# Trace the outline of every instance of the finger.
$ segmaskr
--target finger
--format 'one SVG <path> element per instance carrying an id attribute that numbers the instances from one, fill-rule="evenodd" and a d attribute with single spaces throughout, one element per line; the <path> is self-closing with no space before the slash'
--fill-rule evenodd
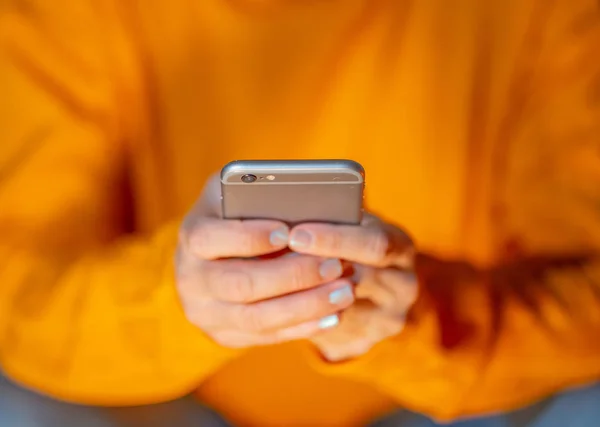
<path id="1" fill-rule="evenodd" d="M 368 225 L 362 226 L 354 226 L 311 223 L 302 224 L 292 229 L 290 235 L 290 247 L 293 251 L 324 257 L 339 258 L 376 267 L 396 266 L 408 269 L 412 263 L 413 245 L 408 235 L 398 228 L 379 222 L 372 222 Z"/>
<path id="2" fill-rule="evenodd" d="M 339 325 L 339 314 L 334 314 L 325 318 L 308 322 L 264 334 L 251 333 L 234 330 L 226 331 L 220 334 L 216 337 L 219 343 L 227 347 L 240 348 L 255 346 L 271 345 L 291 341 L 310 338 L 325 330 L 333 329 Z"/>
<path id="3" fill-rule="evenodd" d="M 310 339 L 320 347 L 321 351 L 326 359 L 332 361 L 340 361 L 365 354 L 376 344 L 401 332 L 405 324 L 404 316 L 385 312 L 370 301 L 358 299 L 351 308 L 343 312 L 343 319 L 339 326 L 321 334 L 317 334 Z"/>
<path id="4" fill-rule="evenodd" d="M 342 263 L 336 259 L 326 259 L 305 255 L 285 256 L 276 259 L 260 260 L 223 260 L 207 264 L 202 267 L 208 294 L 217 300 L 234 303 L 251 303 L 298 292 L 338 279 L 343 273 Z"/>
<path id="5" fill-rule="evenodd" d="M 386 312 L 401 313 L 403 317 L 417 299 L 419 289 L 417 277 L 415 273 L 410 271 L 404 271 L 393 268 L 381 269 L 375 272 L 376 280 L 379 284 L 389 292 L 394 297 L 382 302 L 380 305 Z"/>
<path id="6" fill-rule="evenodd" d="M 382 285 L 379 281 L 376 273 L 379 269 L 367 266 L 356 265 L 353 277 L 354 282 L 356 283 L 355 292 L 357 299 L 364 299 L 369 300 L 374 303 L 378 307 L 389 301 L 395 301 L 395 294 L 387 287 Z"/>
<path id="7" fill-rule="evenodd" d="M 317 320 L 310 321 L 276 331 L 272 336 L 275 343 L 308 338 L 318 334 L 319 332 L 332 329 L 338 326 L 340 321 L 340 314 L 335 313 Z"/>
<path id="8" fill-rule="evenodd" d="M 325 317 L 321 319 L 306 322 L 293 326 L 274 331 L 270 333 L 257 335 L 257 334 L 250 335 L 250 341 L 252 341 L 252 345 L 270 345 L 285 342 L 310 338 L 325 330 L 333 329 L 339 325 L 340 317 L 337 313 Z"/>
<path id="9" fill-rule="evenodd" d="M 253 333 L 266 333 L 312 321 L 318 321 L 349 307 L 354 302 L 353 285 L 346 280 L 338 280 L 316 288 L 277 298 L 248 305 L 238 304 L 232 305 L 223 320 L 227 323 L 221 326 L 226 329 L 236 329 Z M 330 319 L 323 321 L 322 326 L 327 326 Z"/>
<path id="10" fill-rule="evenodd" d="M 379 307 L 386 311 L 397 313 L 405 313 L 414 303 L 418 295 L 418 286 L 416 274 L 409 271 L 405 271 L 394 268 L 386 268 L 380 269 L 362 266 L 356 266 L 353 280 L 357 283 L 355 293 L 357 298 L 362 298 L 371 300 Z"/>
<path id="11" fill-rule="evenodd" d="M 209 217 L 201 217 L 192 224 L 188 224 L 182 228 L 181 241 L 192 254 L 201 259 L 208 260 L 223 258 L 260 256 L 281 250 L 288 245 L 289 231 L 288 227 L 282 222 L 267 220 L 226 220 Z"/>

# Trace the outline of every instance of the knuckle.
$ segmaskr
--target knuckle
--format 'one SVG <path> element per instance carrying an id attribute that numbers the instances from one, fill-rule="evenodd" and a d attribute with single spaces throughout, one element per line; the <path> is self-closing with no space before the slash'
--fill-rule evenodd
<path id="1" fill-rule="evenodd" d="M 228 301 L 241 303 L 253 301 L 255 298 L 255 288 L 252 279 L 250 275 L 241 271 L 228 270 L 221 273 L 221 277 L 218 283 L 215 284 L 217 294 L 222 298 Z"/>
<path id="2" fill-rule="evenodd" d="M 265 319 L 260 310 L 257 310 L 255 306 L 240 305 L 238 309 L 237 323 L 240 330 L 253 333 L 260 333 L 264 332 L 267 328 Z"/>
<path id="3" fill-rule="evenodd" d="M 213 255 L 211 249 L 213 237 L 212 227 L 209 227 L 207 223 L 203 221 L 198 221 L 193 229 L 188 233 L 184 231 L 187 235 L 187 240 L 190 250 L 202 259 L 212 259 Z"/>
<path id="4" fill-rule="evenodd" d="M 308 271 L 308 264 L 306 259 L 302 259 L 298 257 L 299 258 L 291 258 L 288 260 L 286 280 L 290 292 L 295 292 L 303 289 L 305 284 Z"/>
<path id="5" fill-rule="evenodd" d="M 177 288 L 181 294 L 189 298 L 200 299 L 206 299 L 210 294 L 207 288 L 207 283 L 210 276 L 211 267 L 212 262 L 201 260 L 193 260 L 190 262 L 181 262 L 176 268 Z"/>
<path id="6" fill-rule="evenodd" d="M 382 229 L 372 230 L 370 238 L 367 239 L 365 247 L 374 263 L 380 266 L 386 265 L 388 260 L 391 247 L 391 241 L 389 235 Z"/>
<path id="7" fill-rule="evenodd" d="M 329 250 L 333 253 L 339 253 L 344 246 L 344 237 L 341 231 L 337 229 L 333 228 L 327 235 L 324 243 L 327 245 Z"/>
<path id="8" fill-rule="evenodd" d="M 382 275 L 383 280 L 389 283 L 394 291 L 396 300 L 398 304 L 405 308 L 413 304 L 418 297 L 419 289 L 416 277 L 414 273 L 408 273 L 391 268 L 393 269 L 385 269 Z"/>
<path id="9" fill-rule="evenodd" d="M 252 223 L 246 222 L 239 220 L 229 220 L 228 224 L 231 235 L 235 235 L 236 243 L 239 247 L 245 248 L 245 251 L 249 253 L 261 251 L 261 236 L 252 225 Z"/>
<path id="10" fill-rule="evenodd" d="M 184 306 L 195 307 L 198 303 L 206 300 L 207 295 L 204 289 L 202 277 L 198 275 L 198 271 L 188 267 L 182 267 L 177 269 L 176 274 L 176 279 L 175 288 L 181 301 Z"/>

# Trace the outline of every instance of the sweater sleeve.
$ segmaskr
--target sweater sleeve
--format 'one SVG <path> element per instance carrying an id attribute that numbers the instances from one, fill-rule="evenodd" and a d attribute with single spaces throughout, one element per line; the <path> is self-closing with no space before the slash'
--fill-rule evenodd
<path id="1" fill-rule="evenodd" d="M 70 2 L 68 9 L 57 2 L 8 0 L 0 6 L 0 362 L 3 371 L 18 382 L 64 399 L 85 403 L 118 405 L 148 403 L 179 397 L 193 390 L 203 379 L 234 355 L 211 341 L 185 319 L 175 292 L 173 262 L 179 224 L 165 224 L 159 229 L 143 235 L 131 232 L 124 207 L 128 198 L 125 188 L 126 162 L 122 113 L 127 76 L 133 75 L 132 60 L 127 57 L 126 40 L 108 40 L 123 36 L 108 2 Z"/>
<path id="2" fill-rule="evenodd" d="M 478 269 L 465 260 L 442 260 L 423 255 L 418 258 L 417 269 L 421 288 L 419 299 L 409 314 L 407 326 L 402 333 L 381 343 L 365 356 L 339 364 L 328 364 L 315 353 L 310 356 L 316 369 L 327 375 L 342 376 L 371 384 L 396 399 L 400 405 L 442 419 L 510 410 L 569 387 L 600 380 L 600 60 L 600 14 L 597 1 L 552 1 L 554 8 L 547 17 L 545 29 L 534 42 L 537 53 L 527 57 L 529 81 L 520 83 L 521 111 L 514 111 L 509 144 L 518 161 L 512 161 L 503 197 L 509 208 L 509 226 L 521 239 L 521 250 L 513 251 L 515 255 L 486 269 Z"/>

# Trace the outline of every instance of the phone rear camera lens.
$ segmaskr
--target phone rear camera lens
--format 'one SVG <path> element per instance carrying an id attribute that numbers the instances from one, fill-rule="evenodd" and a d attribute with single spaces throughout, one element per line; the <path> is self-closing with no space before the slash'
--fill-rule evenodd
<path id="1" fill-rule="evenodd" d="M 241 177 L 242 182 L 247 183 L 252 183 L 256 181 L 257 179 L 258 178 L 254 175 L 250 174 L 246 174 Z"/>

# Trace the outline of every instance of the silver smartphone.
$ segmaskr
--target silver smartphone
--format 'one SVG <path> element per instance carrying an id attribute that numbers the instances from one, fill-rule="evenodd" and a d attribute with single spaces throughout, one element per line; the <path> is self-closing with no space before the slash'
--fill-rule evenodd
<path id="1" fill-rule="evenodd" d="M 229 219 L 273 219 L 283 221 L 291 225 L 304 222 L 322 222 L 342 224 L 359 224 L 362 218 L 365 175 L 363 167 L 357 162 L 350 160 L 247 160 L 231 162 L 222 168 L 221 175 L 222 201 L 223 217 Z"/>

